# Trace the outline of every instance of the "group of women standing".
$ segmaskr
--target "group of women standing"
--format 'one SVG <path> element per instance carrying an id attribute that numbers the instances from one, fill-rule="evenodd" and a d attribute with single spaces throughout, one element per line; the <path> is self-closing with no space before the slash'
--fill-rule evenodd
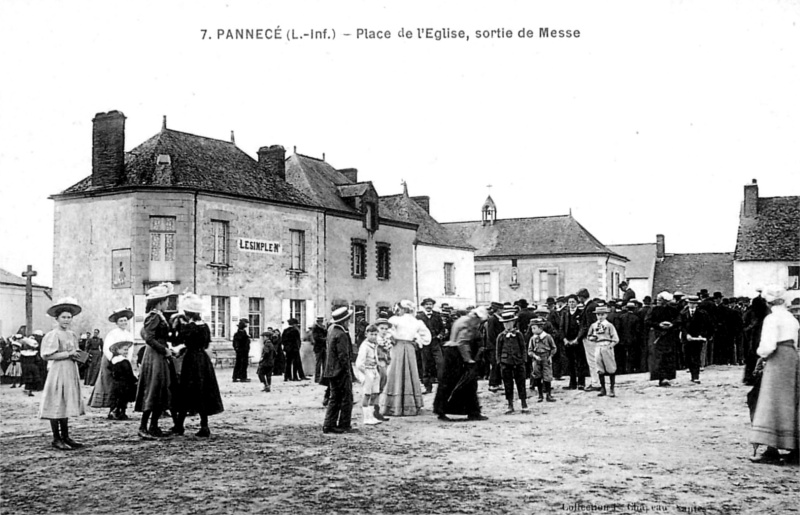
<path id="1" fill-rule="evenodd" d="M 111 408 L 108 417 L 115 420 L 126 420 L 125 407 L 128 401 L 135 401 L 135 411 L 143 413 L 138 433 L 142 439 L 154 439 L 172 435 L 183 435 L 185 417 L 196 414 L 200 416 L 200 428 L 195 436 L 210 437 L 208 417 L 224 410 L 212 362 L 206 352 L 211 340 L 209 327 L 201 320 L 202 301 L 196 294 L 186 294 L 181 305 L 183 315 L 171 326 L 164 313 L 171 298 L 178 297 L 168 282 L 148 290 L 146 301 L 147 315 L 140 333 L 146 344 L 137 384 L 129 379 L 121 380 L 128 388 L 120 388 L 121 378 L 133 376 L 128 359 L 134 338 L 127 326 L 134 313 L 129 309 L 116 310 L 108 319 L 117 326 L 105 337 L 96 384 L 89 401 L 90 407 Z M 85 414 L 85 407 L 81 394 L 78 362 L 82 360 L 78 337 L 70 328 L 72 319 L 83 310 L 74 298 L 60 299 L 47 313 L 56 319 L 58 326 L 43 338 L 41 354 L 50 364 L 39 413 L 40 418 L 50 420 L 53 433 L 53 447 L 62 450 L 84 447 L 69 436 L 68 418 Z M 167 408 L 172 412 L 174 425 L 169 432 L 162 432 L 158 420 Z M 182 357 L 180 373 L 176 371 L 175 360 Z"/>

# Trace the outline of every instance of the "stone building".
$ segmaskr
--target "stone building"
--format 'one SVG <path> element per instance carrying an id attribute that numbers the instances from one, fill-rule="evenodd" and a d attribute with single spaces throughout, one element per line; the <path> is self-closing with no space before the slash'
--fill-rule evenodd
<path id="1" fill-rule="evenodd" d="M 367 280 L 367 267 L 360 268 L 357 282 L 350 268 L 353 237 L 385 243 L 402 257 L 403 247 L 410 249 L 416 226 L 386 223 L 364 205 L 338 211 L 317 202 L 315 198 L 286 181 L 286 161 L 283 146 L 261 147 L 255 160 L 231 142 L 170 130 L 165 120 L 159 133 L 125 153 L 125 116 L 118 111 L 97 114 L 93 121 L 92 175 L 51 198 L 55 201 L 54 297 L 69 295 L 79 299 L 85 310 L 76 320 L 77 330 L 109 326 L 106 317 L 113 308 L 133 306 L 137 336 L 144 314 L 146 289 L 163 281 L 173 282 L 179 292 L 192 291 L 202 296 L 205 306 L 203 317 L 209 322 L 214 339 L 230 339 L 240 317 L 248 317 L 254 337 L 267 326 L 282 326 L 289 317 L 298 318 L 303 329 L 311 325 L 316 315 L 327 316 L 334 304 L 364 299 L 376 281 Z M 411 266 L 399 264 L 392 269 L 391 284 L 412 284 Z M 411 288 L 399 287 L 385 298 L 392 299 L 400 292 L 411 294 Z M 339 288 L 355 282 L 361 287 Z"/>
<path id="2" fill-rule="evenodd" d="M 680 291 L 687 295 L 694 295 L 705 288 L 709 293 L 720 292 L 726 297 L 733 296 L 733 253 L 666 253 L 665 236 L 658 234 L 656 245 L 656 258 L 652 293 L 656 295 L 663 291 L 673 292 Z"/>
<path id="3" fill-rule="evenodd" d="M 316 205 L 321 207 L 322 241 L 320 245 L 326 271 L 324 288 L 327 308 L 333 309 L 342 305 L 353 305 L 356 310 L 356 318 L 359 323 L 374 320 L 379 310 L 388 308 L 401 299 L 414 297 L 414 254 L 413 246 L 416 236 L 417 224 L 396 219 L 382 208 L 378 194 L 370 181 L 358 181 L 358 170 L 353 168 L 337 170 L 325 160 L 294 153 L 286 160 L 286 181 L 307 196 Z"/>
<path id="4" fill-rule="evenodd" d="M 507 219 L 497 219 L 497 205 L 489 196 L 481 208 L 481 221 L 442 223 L 459 240 L 475 247 L 475 276 L 476 302 L 480 304 L 492 301 L 511 301 L 521 298 L 536 302 L 543 302 L 548 298 L 577 292 L 581 288 L 587 288 L 591 296 L 607 299 L 619 296 L 618 283 L 625 279 L 627 258 L 611 250 L 593 236 L 570 215 Z"/>
<path id="5" fill-rule="evenodd" d="M 430 196 L 410 197 L 405 183 L 402 194 L 380 197 L 380 205 L 383 212 L 391 213 L 391 217 L 418 224 L 417 236 L 414 243 L 414 262 L 415 266 L 414 289 L 414 299 L 417 305 L 425 298 L 433 298 L 437 303 L 437 308 L 446 303 L 458 309 L 463 309 L 475 304 L 475 273 L 474 256 L 475 248 L 456 237 L 430 215 Z"/>
<path id="6" fill-rule="evenodd" d="M 791 299 L 800 297 L 800 196 L 766 197 L 759 197 L 757 181 L 753 179 L 752 183 L 744 186 L 744 198 L 740 212 L 737 242 L 733 258 L 733 271 L 734 293 L 737 296 L 755 297 L 757 288 L 775 284 L 785 286 Z"/>

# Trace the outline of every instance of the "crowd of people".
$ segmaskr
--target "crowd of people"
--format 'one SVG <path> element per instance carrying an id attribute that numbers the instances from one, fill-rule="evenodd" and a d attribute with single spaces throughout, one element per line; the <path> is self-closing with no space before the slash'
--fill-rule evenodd
<path id="1" fill-rule="evenodd" d="M 390 311 L 380 312 L 373 324 L 359 318 L 360 327 L 349 329 L 354 312 L 346 306 L 334 310 L 327 325 L 321 317 L 307 333 L 315 356 L 314 381 L 325 386 L 323 434 L 351 432 L 354 380 L 360 385 L 363 425 L 377 425 L 394 416 L 420 415 L 426 395 L 436 391 L 431 411 L 444 423 L 459 415 L 475 421 L 486 420 L 478 400 L 478 380 L 488 380 L 488 391 L 505 393 L 508 414 L 515 413 L 515 393 L 523 413 L 528 412 L 528 381 L 539 402 L 557 402 L 553 381 L 568 380 L 563 389 L 597 393 L 598 397 L 616 397 L 616 375 L 645 372 L 661 387 L 671 386 L 679 370 L 687 370 L 691 383 L 700 383 L 700 372 L 709 364 L 743 365 L 743 383 L 755 386 L 748 397 L 752 420 L 751 443 L 768 447 L 756 461 L 797 460 L 800 404 L 800 368 L 797 343 L 800 302 L 785 305 L 783 292 L 773 288 L 752 298 L 728 298 L 702 290 L 695 295 L 660 292 L 654 305 L 647 296 L 640 303 L 623 282 L 623 299 L 591 299 L 587 289 L 531 307 L 525 299 L 458 310 L 425 298 L 419 310 L 412 301 L 402 300 Z M 58 327 L 46 334 L 36 330 L 30 337 L 17 335 L 2 343 L 2 370 L 6 382 L 23 385 L 27 395 L 43 389 L 40 417 L 51 421 L 54 447 L 65 450 L 83 446 L 69 436 L 68 418 L 85 413 L 79 381 L 94 385 L 88 406 L 109 409 L 108 419 L 126 421 L 129 402 L 141 415 L 138 436 L 147 440 L 183 434 L 186 416 L 200 415 L 199 437 L 210 436 L 208 417 L 224 411 L 213 363 L 209 357 L 210 329 L 201 319 L 202 301 L 192 293 L 184 295 L 178 314 L 164 313 L 174 292 L 168 282 L 148 291 L 145 318 L 140 337 L 146 342 L 138 356 L 138 377 L 134 372 L 132 351 L 135 339 L 128 327 L 134 313 L 128 308 L 115 310 L 108 319 L 115 327 L 102 339 L 98 330 L 79 338 L 69 327 L 81 310 L 75 299 L 62 299 L 48 310 Z M 301 337 L 298 319 L 289 319 L 283 332 L 269 328 L 260 335 L 261 355 L 256 372 L 265 392 L 271 391 L 273 375 L 284 375 L 284 382 L 308 380 L 300 357 Z M 232 341 L 236 354 L 232 382 L 247 382 L 250 347 L 247 321 L 241 320 Z M 168 410 L 174 425 L 168 432 L 159 429 L 159 420 Z M 364 337 L 351 341 L 353 333 Z"/>

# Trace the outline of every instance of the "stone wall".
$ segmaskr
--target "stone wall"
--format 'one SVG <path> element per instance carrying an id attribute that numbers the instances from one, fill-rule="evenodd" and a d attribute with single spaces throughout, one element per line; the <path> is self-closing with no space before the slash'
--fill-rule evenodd
<path id="1" fill-rule="evenodd" d="M 417 303 L 428 297 L 432 298 L 437 301 L 438 308 L 444 301 L 459 310 L 475 304 L 475 272 L 474 255 L 472 251 L 423 245 L 417 245 L 416 258 L 416 265 L 417 271 L 416 282 L 417 294 L 415 299 Z M 455 288 L 453 294 L 446 294 L 444 280 L 444 263 L 453 263 Z"/>

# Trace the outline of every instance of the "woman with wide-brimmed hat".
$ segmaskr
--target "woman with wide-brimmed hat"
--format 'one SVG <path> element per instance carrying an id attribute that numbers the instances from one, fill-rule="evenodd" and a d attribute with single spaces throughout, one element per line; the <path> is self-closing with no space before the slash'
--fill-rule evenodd
<path id="1" fill-rule="evenodd" d="M 750 433 L 750 441 L 754 447 L 754 454 L 759 445 L 767 445 L 767 450 L 757 458 L 753 458 L 753 462 L 777 462 L 785 460 L 796 464 L 800 455 L 800 355 L 798 351 L 798 335 L 800 324 L 785 307 L 785 289 L 778 287 L 764 289 L 764 298 L 771 305 L 772 311 L 764 320 L 760 341 L 757 353 L 765 361 L 758 398 L 753 417 Z M 779 449 L 790 450 L 789 455 L 780 456 Z"/>
<path id="2" fill-rule="evenodd" d="M 146 344 L 145 350 L 141 365 L 134 411 L 143 412 L 138 435 L 145 440 L 167 436 L 158 426 L 160 416 L 165 410 L 170 409 L 173 402 L 173 390 L 177 379 L 172 361 L 173 353 L 167 342 L 170 331 L 170 326 L 163 312 L 168 307 L 169 299 L 177 296 L 171 283 L 163 283 L 148 290 L 146 298 L 146 308 L 147 314 L 140 334 Z"/>
<path id="3" fill-rule="evenodd" d="M 422 391 L 416 358 L 416 346 L 420 348 L 431 343 L 431 333 L 422 321 L 415 317 L 415 306 L 410 300 L 401 300 L 397 307 L 398 314 L 392 317 L 387 321 L 391 324 L 390 333 L 394 342 L 391 355 L 391 364 L 388 371 L 388 378 L 385 393 L 385 404 L 382 411 L 384 415 L 397 416 L 416 416 L 423 407 Z"/>
<path id="4" fill-rule="evenodd" d="M 42 399 L 39 411 L 39 418 L 50 420 L 53 437 L 52 446 L 60 450 L 70 450 L 84 445 L 70 438 L 68 426 L 68 418 L 85 414 L 78 369 L 76 361 L 81 358 L 77 335 L 69 329 L 74 316 L 78 315 L 82 309 L 74 298 L 63 298 L 46 311 L 48 315 L 55 318 L 58 326 L 44 336 L 41 347 L 41 356 L 50 362 L 48 375 L 44 386 Z"/>
<path id="5" fill-rule="evenodd" d="M 113 357 L 111 348 L 115 343 L 123 342 L 133 344 L 134 338 L 133 334 L 128 330 L 129 322 L 133 317 L 133 312 L 130 308 L 116 309 L 108 318 L 109 322 L 113 323 L 117 326 L 109 332 L 103 342 L 102 354 L 98 377 L 88 402 L 90 407 L 97 408 L 110 408 L 107 419 L 116 420 L 128 420 L 127 414 L 117 411 L 111 397 L 113 385 L 113 379 L 111 375 L 111 361 Z"/>
<path id="6" fill-rule="evenodd" d="M 225 411 L 223 405 L 213 364 L 206 351 L 211 343 L 211 333 L 209 327 L 201 318 L 203 307 L 202 298 L 189 292 L 184 297 L 181 307 L 187 321 L 181 328 L 177 342 L 186 346 L 180 374 L 178 399 L 175 405 L 176 412 L 175 425 L 172 430 L 173 434 L 184 435 L 184 421 L 187 413 L 198 414 L 200 418 L 200 429 L 195 435 L 199 437 L 210 437 L 208 417 Z"/>

